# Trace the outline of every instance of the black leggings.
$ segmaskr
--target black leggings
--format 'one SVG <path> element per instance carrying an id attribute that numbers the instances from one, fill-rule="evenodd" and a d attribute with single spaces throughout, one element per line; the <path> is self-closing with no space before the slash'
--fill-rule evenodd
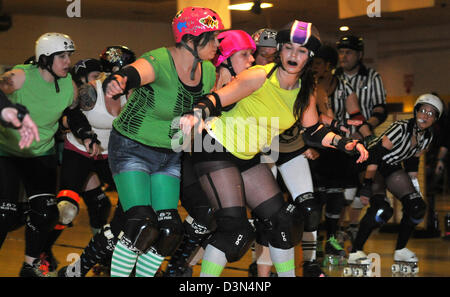
<path id="1" fill-rule="evenodd" d="M 60 185 L 60 190 L 71 190 L 80 194 L 82 191 L 84 186 L 87 181 L 89 173 L 93 172 L 97 173 L 101 182 L 107 183 L 110 185 L 114 184 L 110 168 L 109 169 L 108 159 L 96 160 L 82 155 L 74 151 L 65 149 L 63 153 L 63 161 L 61 170 Z"/>
<path id="2" fill-rule="evenodd" d="M 0 205 L 7 203 L 12 203 L 17 205 L 19 199 L 20 189 L 20 182 L 24 186 L 27 197 L 45 194 L 50 199 L 54 198 L 56 190 L 56 182 L 57 162 L 56 155 L 43 156 L 30 158 L 12 157 L 0 157 Z M 25 235 L 26 236 L 25 251 L 26 255 L 34 257 L 38 257 L 41 249 L 49 233 L 43 230 L 34 230 L 27 225 Z M 11 226 L 3 226 L 0 226 L 0 248 Z M 19 217 L 21 214 L 12 214 Z"/>

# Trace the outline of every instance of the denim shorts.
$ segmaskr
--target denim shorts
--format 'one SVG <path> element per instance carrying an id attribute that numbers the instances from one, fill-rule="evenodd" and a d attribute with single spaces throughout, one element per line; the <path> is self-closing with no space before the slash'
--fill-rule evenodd
<path id="1" fill-rule="evenodd" d="M 108 155 L 109 163 L 113 176 L 126 171 L 136 171 L 145 172 L 149 174 L 162 174 L 180 178 L 181 174 L 181 157 L 182 153 L 173 152 L 172 150 L 168 149 L 153 148 L 142 144 L 124 136 L 113 129 L 111 132 L 108 149 Z"/>

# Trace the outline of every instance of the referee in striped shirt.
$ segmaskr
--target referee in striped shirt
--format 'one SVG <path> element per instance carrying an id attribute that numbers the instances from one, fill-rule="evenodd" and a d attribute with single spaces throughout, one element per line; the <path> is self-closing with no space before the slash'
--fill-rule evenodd
<path id="1" fill-rule="evenodd" d="M 387 117 L 386 98 L 386 92 L 383 86 L 382 79 L 378 72 L 371 68 L 364 65 L 362 61 L 364 53 L 364 43 L 363 38 L 351 35 L 347 35 L 340 38 L 336 45 L 338 53 L 340 67 L 336 69 L 336 74 L 343 80 L 349 83 L 357 95 L 360 107 L 361 113 L 365 120 L 359 127 L 351 127 L 351 138 L 365 140 L 366 145 L 374 136 L 374 129 L 385 121 Z M 347 186 L 344 192 L 347 205 L 352 205 L 347 209 L 349 213 L 350 224 L 347 230 L 354 237 L 358 229 L 358 223 L 362 207 L 364 206 L 360 203 L 359 197 L 355 197 L 357 188 L 357 184 L 353 186 Z M 357 171 L 351 169 L 356 167 L 352 166 L 347 169 L 353 171 L 355 178 L 349 181 L 347 184 L 357 183 Z"/>

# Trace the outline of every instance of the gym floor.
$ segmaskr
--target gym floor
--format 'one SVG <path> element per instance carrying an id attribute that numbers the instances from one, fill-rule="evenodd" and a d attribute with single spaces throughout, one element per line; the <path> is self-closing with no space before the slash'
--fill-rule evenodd
<path id="1" fill-rule="evenodd" d="M 441 232 L 441 237 L 431 238 L 421 238 L 411 237 L 407 247 L 419 257 L 419 277 L 450 277 L 450 240 L 443 240 L 442 236 L 444 232 L 444 219 L 446 214 L 450 212 L 450 194 L 436 196 L 436 210 L 438 214 Z M 88 222 L 86 207 L 82 202 L 80 212 L 75 221 L 73 227 L 66 230 L 58 240 L 52 250 L 59 263 L 59 268 L 73 262 L 74 256 L 81 254 L 83 249 L 88 243 L 92 236 Z M 24 226 L 17 230 L 9 233 L 0 252 L 0 277 L 14 277 L 18 276 L 24 258 Z M 369 239 L 364 248 L 367 254 L 374 253 L 380 255 L 380 271 L 382 277 L 393 277 L 391 270 L 393 262 L 393 254 L 397 234 L 375 231 Z M 252 261 L 251 250 L 239 261 L 228 265 L 223 272 L 222 277 L 248 277 L 248 268 Z M 332 277 L 342 277 L 344 266 L 331 267 L 323 267 L 324 272 Z M 297 275 L 302 277 L 301 261 L 302 257 L 300 246 L 296 250 L 297 268 Z M 113 204 L 117 203 L 117 192 L 107 192 Z M 199 276 L 201 267 L 198 263 L 193 270 L 193 276 Z M 102 277 L 105 275 L 94 275 L 92 271 L 88 273 L 88 277 Z M 179 207 L 182 218 L 186 216 L 185 209 Z M 166 267 L 168 261 L 163 261 L 162 270 Z"/>

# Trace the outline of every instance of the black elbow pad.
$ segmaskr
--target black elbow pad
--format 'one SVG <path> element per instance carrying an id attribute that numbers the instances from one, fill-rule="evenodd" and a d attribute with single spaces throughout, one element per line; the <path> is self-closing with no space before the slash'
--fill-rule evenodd
<path id="1" fill-rule="evenodd" d="M 319 122 L 314 125 L 310 127 L 304 128 L 304 130 L 303 137 L 305 142 L 308 146 L 317 147 L 323 147 L 322 142 L 323 138 L 329 133 L 332 131 Z"/>

